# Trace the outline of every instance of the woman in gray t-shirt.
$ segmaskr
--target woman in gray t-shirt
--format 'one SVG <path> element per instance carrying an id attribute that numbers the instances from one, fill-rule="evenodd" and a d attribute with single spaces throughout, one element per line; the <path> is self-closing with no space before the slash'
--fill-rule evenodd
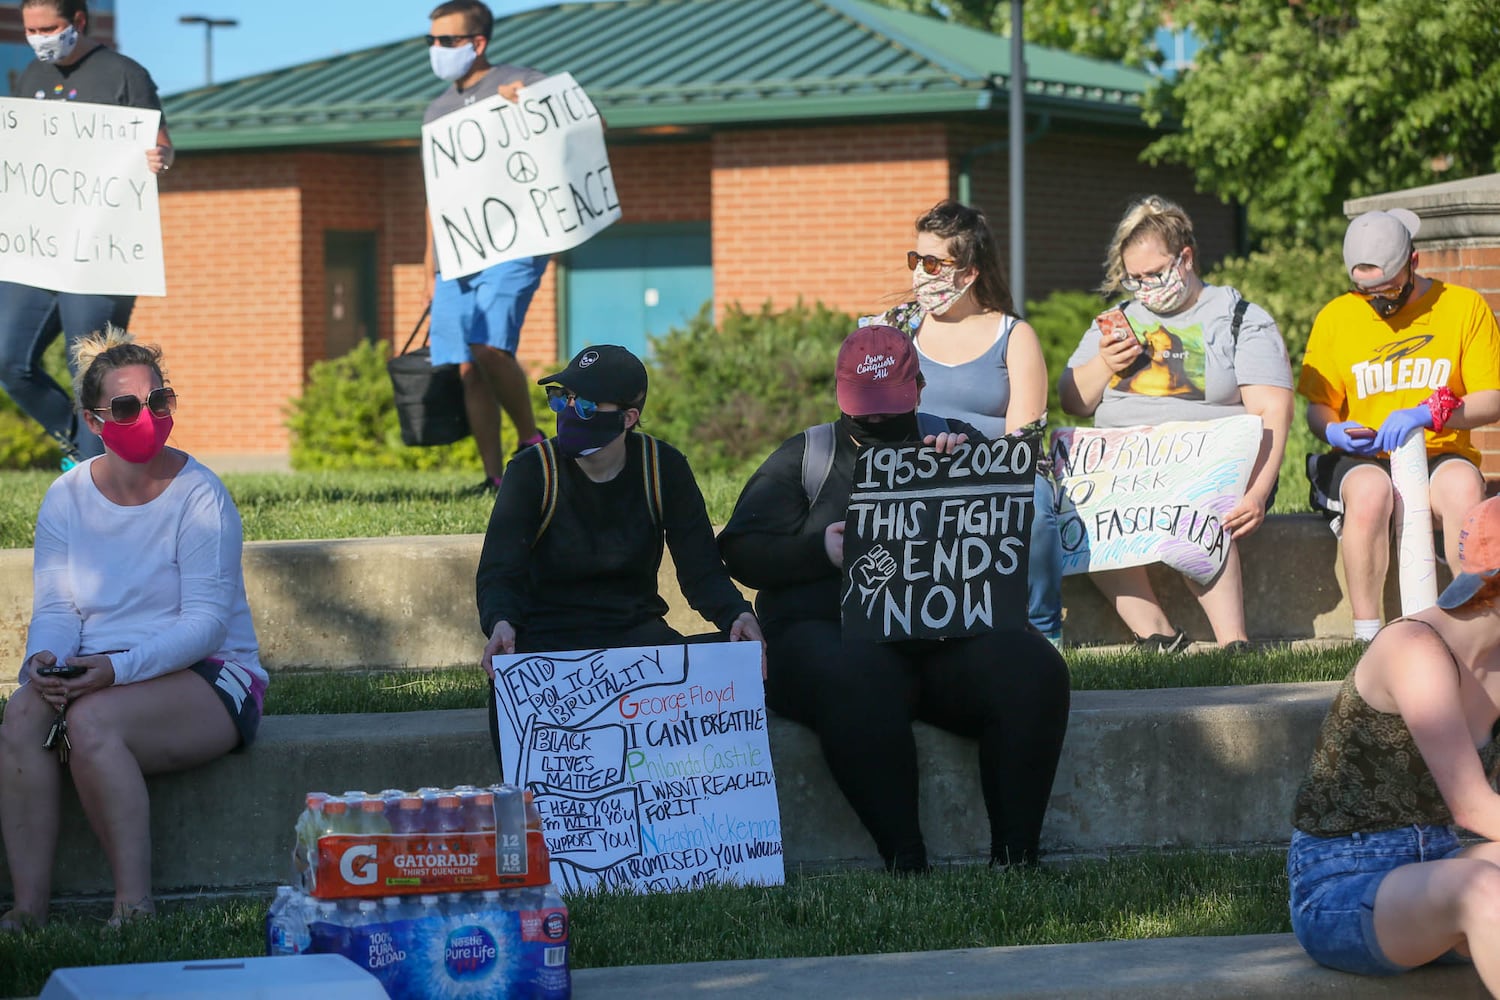
<path id="1" fill-rule="evenodd" d="M 1204 284 L 1190 218 L 1177 204 L 1151 195 L 1132 205 L 1118 224 L 1106 261 L 1105 294 L 1129 293 L 1135 297 L 1120 307 L 1134 337 L 1122 327 L 1104 337 L 1098 319 L 1087 331 L 1059 381 L 1060 400 L 1067 413 L 1094 417 L 1096 427 L 1152 425 L 1173 421 L 1208 420 L 1244 413 L 1260 416 L 1266 434 L 1244 496 L 1223 521 L 1235 541 L 1259 528 L 1272 501 L 1293 410 L 1292 380 L 1285 346 L 1275 322 L 1262 308 L 1246 303 L 1235 289 Z M 1186 633 L 1170 624 L 1142 567 L 1092 573 L 1092 578 L 1143 647 L 1174 653 L 1188 645 Z M 1238 549 L 1233 543 L 1220 576 L 1205 587 L 1188 580 L 1221 646 L 1247 642 Z"/>

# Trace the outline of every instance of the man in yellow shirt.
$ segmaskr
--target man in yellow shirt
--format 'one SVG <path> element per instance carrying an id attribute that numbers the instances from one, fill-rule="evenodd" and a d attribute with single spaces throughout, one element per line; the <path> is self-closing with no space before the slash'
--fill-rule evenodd
<path id="1" fill-rule="evenodd" d="M 1349 223 L 1344 242 L 1344 262 L 1352 281 L 1351 290 L 1323 307 L 1313 325 L 1297 390 L 1307 401 L 1307 419 L 1312 432 L 1335 449 L 1310 461 L 1313 502 L 1331 517 L 1339 538 L 1358 639 L 1370 640 L 1380 626 L 1380 598 L 1389 564 L 1389 536 L 1394 497 L 1387 455 L 1414 429 L 1423 427 L 1429 459 L 1431 506 L 1436 527 L 1453 526 L 1443 537 L 1448 565 L 1458 566 L 1458 525 L 1486 493 L 1477 451 L 1470 442 L 1469 430 L 1500 420 L 1500 332 L 1494 313 L 1476 292 L 1417 274 L 1418 256 L 1411 244 L 1421 222 L 1413 212 L 1399 209 L 1367 212 Z"/>

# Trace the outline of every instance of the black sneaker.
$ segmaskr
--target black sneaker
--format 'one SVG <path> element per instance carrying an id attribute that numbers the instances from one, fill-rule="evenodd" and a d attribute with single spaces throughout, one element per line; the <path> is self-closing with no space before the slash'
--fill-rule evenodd
<path id="1" fill-rule="evenodd" d="M 1245 655 L 1253 653 L 1255 649 L 1251 642 L 1247 640 L 1236 640 L 1226 644 L 1221 648 L 1223 652 L 1232 655 Z"/>
<path id="2" fill-rule="evenodd" d="M 1136 649 L 1144 652 L 1166 654 L 1177 654 L 1185 652 L 1190 641 L 1185 630 L 1178 629 L 1174 635 L 1160 634 L 1155 634 L 1145 637 L 1135 637 L 1134 644 Z"/>
<path id="3" fill-rule="evenodd" d="M 497 477 L 495 478 L 487 477 L 473 487 L 468 488 L 465 492 L 474 495 L 496 495 L 499 491 L 501 480 Z"/>

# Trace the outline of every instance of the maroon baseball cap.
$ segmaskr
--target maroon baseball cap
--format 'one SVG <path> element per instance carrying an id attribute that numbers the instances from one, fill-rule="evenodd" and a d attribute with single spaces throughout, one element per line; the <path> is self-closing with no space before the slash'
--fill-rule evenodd
<path id="1" fill-rule="evenodd" d="M 918 405 L 920 364 L 912 339 L 899 330 L 890 326 L 874 325 L 860 328 L 846 337 L 839 351 L 836 367 L 837 398 L 841 412 L 853 417 L 913 412 Z"/>

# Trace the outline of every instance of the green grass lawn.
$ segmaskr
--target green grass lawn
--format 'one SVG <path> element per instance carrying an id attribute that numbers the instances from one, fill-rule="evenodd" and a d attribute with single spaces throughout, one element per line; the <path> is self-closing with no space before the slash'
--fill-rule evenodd
<path id="1" fill-rule="evenodd" d="M 638 895 L 618 893 L 578 896 L 569 901 L 572 917 L 572 962 L 575 968 L 680 962 L 686 954 L 698 961 L 859 954 L 1163 937 L 1271 933 L 1288 931 L 1284 855 L 1279 852 L 1210 853 L 1183 852 L 1142 855 L 1050 865 L 1027 871 L 994 872 L 980 865 L 941 869 L 928 878 L 893 879 L 877 871 L 790 876 L 783 887 L 714 887 L 674 894 Z M 0 996 L 37 994 L 53 968 L 66 966 L 239 957 L 262 954 L 265 898 L 166 903 L 159 919 L 101 934 L 103 911 L 65 908 L 43 932 L 22 938 L 0 935 Z"/>

